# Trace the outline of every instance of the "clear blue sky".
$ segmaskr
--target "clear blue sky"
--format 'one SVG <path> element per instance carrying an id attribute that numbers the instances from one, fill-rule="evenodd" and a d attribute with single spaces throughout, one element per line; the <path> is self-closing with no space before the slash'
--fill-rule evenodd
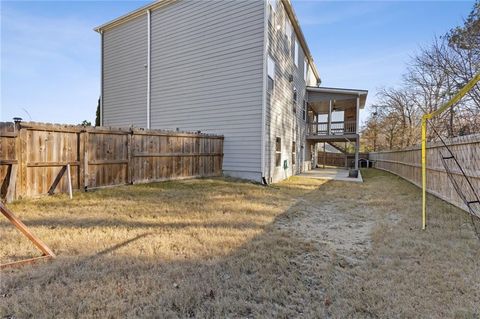
<path id="1" fill-rule="evenodd" d="M 99 72 L 100 68 L 99 35 L 92 28 L 143 5 L 150 1 L 55 1 L 49 2 L 1 1 L 1 120 L 6 121 L 16 116 L 35 121 L 78 124 L 85 119 L 93 121 L 99 92 Z M 331 86 L 369 89 L 368 105 L 375 101 L 375 92 L 380 87 L 398 85 L 409 58 L 421 46 L 427 46 L 436 35 L 442 35 L 452 27 L 461 24 L 463 18 L 467 16 L 473 5 L 473 1 L 374 1 L 349 2 L 343 1 L 309 1 L 293 0 L 293 4 L 321 75 L 323 86 Z"/>

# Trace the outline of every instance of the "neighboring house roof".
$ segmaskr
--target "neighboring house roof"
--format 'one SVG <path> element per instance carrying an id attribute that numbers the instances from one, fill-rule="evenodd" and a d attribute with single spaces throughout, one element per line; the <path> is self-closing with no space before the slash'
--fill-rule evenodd
<path id="1" fill-rule="evenodd" d="M 154 2 L 146 5 L 99 26 L 93 29 L 97 32 L 101 33 L 101 32 L 122 24 L 146 13 L 147 10 L 153 10 L 161 8 L 166 6 L 178 0 L 158 0 Z M 303 49 L 311 67 L 314 73 L 318 83 L 320 83 L 321 79 L 319 73 L 312 56 L 302 31 L 295 13 L 291 4 L 289 0 L 277 0 L 282 2 L 292 23 L 293 28 L 300 43 Z"/>

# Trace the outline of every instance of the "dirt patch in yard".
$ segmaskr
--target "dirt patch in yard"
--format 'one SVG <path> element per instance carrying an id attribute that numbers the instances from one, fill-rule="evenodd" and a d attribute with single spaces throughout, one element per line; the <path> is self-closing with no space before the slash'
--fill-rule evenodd
<path id="1" fill-rule="evenodd" d="M 362 171 L 366 183 L 329 182 L 297 177 L 271 187 L 225 179 L 206 179 L 138 185 L 77 194 L 73 201 L 61 196 L 18 202 L 9 206 L 59 255 L 55 261 L 1 272 L 0 316 L 34 317 L 93 318 L 140 317 L 318 318 L 399 317 L 448 317 L 475 318 L 480 316 L 480 244 L 473 233 L 465 213 L 431 197 L 431 220 L 427 231 L 421 232 L 419 215 L 420 191 L 412 185 L 390 174 L 373 170 Z M 37 254 L 5 221 L 0 220 L 0 261 L 5 262 Z"/>

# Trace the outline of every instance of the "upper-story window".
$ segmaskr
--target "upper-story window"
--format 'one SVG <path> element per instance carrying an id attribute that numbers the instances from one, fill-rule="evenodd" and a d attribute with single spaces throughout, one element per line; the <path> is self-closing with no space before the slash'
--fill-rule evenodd
<path id="1" fill-rule="evenodd" d="M 293 93 L 293 112 L 296 113 L 297 101 L 298 97 L 297 90 L 294 86 Z"/>
<path id="2" fill-rule="evenodd" d="M 277 0 L 269 0 L 268 3 L 268 19 L 269 23 L 273 26 L 275 25 L 275 14 L 277 7 Z"/>
<path id="3" fill-rule="evenodd" d="M 272 94 L 273 94 L 274 87 L 275 71 L 275 61 L 269 56 L 268 55 L 267 66 L 267 93 Z"/>
<path id="4" fill-rule="evenodd" d="M 292 35 L 293 31 L 291 23 L 289 18 L 287 15 L 285 23 L 285 32 L 286 40 L 287 54 L 290 54 L 292 43 Z"/>
<path id="5" fill-rule="evenodd" d="M 307 81 L 308 71 L 308 64 L 307 60 L 304 60 L 304 80 Z"/>
<path id="6" fill-rule="evenodd" d="M 298 40 L 295 40 L 294 53 L 294 62 L 295 66 L 299 67 L 298 66 L 299 52 L 299 45 Z"/>

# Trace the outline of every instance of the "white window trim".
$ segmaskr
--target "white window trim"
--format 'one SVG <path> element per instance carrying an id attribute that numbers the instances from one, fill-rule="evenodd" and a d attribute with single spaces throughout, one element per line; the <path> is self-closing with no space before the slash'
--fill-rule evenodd
<path id="1" fill-rule="evenodd" d="M 307 60 L 305 58 L 304 63 L 304 78 L 305 82 L 307 82 L 308 76 L 308 71 L 309 65 Z"/>
<path id="2" fill-rule="evenodd" d="M 268 54 L 267 61 L 267 76 L 268 76 L 274 80 L 275 80 L 275 75 L 276 63 L 274 59 L 269 55 Z"/>
<path id="3" fill-rule="evenodd" d="M 299 44 L 297 39 L 295 39 L 294 52 L 294 64 L 298 69 L 299 63 L 298 64 L 299 57 Z"/>
<path id="4" fill-rule="evenodd" d="M 275 167 L 281 167 L 282 165 L 282 155 L 281 157 L 282 149 L 282 138 L 277 136 L 275 139 Z M 280 149 L 278 152 L 277 147 L 277 140 L 280 140 Z M 277 166 L 277 155 L 280 155 L 280 160 Z"/>

